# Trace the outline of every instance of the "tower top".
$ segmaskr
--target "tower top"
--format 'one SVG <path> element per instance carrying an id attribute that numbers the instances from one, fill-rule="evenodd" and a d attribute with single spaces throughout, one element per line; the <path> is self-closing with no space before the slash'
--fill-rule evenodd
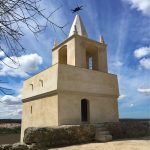
<path id="1" fill-rule="evenodd" d="M 80 36 L 88 37 L 85 27 L 82 21 L 80 16 L 78 15 L 76 15 L 72 25 L 69 33 L 69 37 L 75 34 L 82 35 Z"/>
<path id="2" fill-rule="evenodd" d="M 103 36 L 101 34 L 100 39 L 100 43 L 106 44 L 105 43 Z"/>

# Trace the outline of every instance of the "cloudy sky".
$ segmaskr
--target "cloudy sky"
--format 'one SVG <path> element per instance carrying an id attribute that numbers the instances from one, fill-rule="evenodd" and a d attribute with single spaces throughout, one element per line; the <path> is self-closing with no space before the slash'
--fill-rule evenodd
<path id="1" fill-rule="evenodd" d="M 84 23 L 89 36 L 89 38 L 99 41 L 100 34 L 104 36 L 105 41 L 108 45 L 108 58 L 109 72 L 118 75 L 119 82 L 120 96 L 118 101 L 119 105 L 119 114 L 120 118 L 150 118 L 150 0 L 43 0 L 40 7 L 44 8 L 47 14 L 51 12 L 60 6 L 62 6 L 51 18 L 51 20 L 60 25 L 68 24 L 67 25 L 64 30 L 67 35 L 69 31 L 75 15 L 71 13 L 70 9 L 76 7 L 76 3 L 84 6 L 84 10 L 80 12 L 81 17 Z M 67 38 L 61 31 L 56 29 L 56 31 L 50 26 L 46 30 L 38 35 L 38 39 L 35 38 L 33 34 L 29 32 L 26 28 L 23 29 L 26 34 L 21 41 L 26 49 L 26 53 L 18 58 L 21 65 L 18 69 L 12 69 L 0 63 L 0 79 L 8 83 L 1 83 L 1 86 L 8 87 L 13 89 L 13 95 L 4 95 L 0 92 L 0 97 L 1 101 L 0 106 L 0 118 L 21 118 L 22 105 L 21 102 L 21 93 L 23 80 L 50 66 L 51 64 L 51 49 L 56 38 L 60 42 Z M 13 65 L 11 61 L 0 51 L 0 57 L 6 64 Z"/>

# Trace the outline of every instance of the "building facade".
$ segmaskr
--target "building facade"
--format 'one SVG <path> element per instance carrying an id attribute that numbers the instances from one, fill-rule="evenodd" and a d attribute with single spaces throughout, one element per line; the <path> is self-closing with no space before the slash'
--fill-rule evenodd
<path id="1" fill-rule="evenodd" d="M 93 124 L 105 122 L 114 122 L 118 121 L 118 104 L 117 100 L 119 95 L 118 84 L 117 76 L 112 74 L 108 73 L 107 60 L 107 47 L 102 36 L 99 42 L 89 39 L 86 31 L 82 21 L 79 15 L 76 15 L 70 31 L 69 36 L 66 40 L 59 44 L 55 43 L 54 47 L 52 50 L 52 66 L 49 68 L 24 81 L 22 96 L 23 105 L 22 124 L 21 138 L 23 138 L 24 130 L 28 127 L 34 127 L 55 126 L 64 125 L 87 124 Z"/>

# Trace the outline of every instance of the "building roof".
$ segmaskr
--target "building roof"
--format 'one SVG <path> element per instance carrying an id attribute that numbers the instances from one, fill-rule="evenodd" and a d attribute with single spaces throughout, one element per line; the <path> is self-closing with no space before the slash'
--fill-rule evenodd
<path id="1" fill-rule="evenodd" d="M 72 25 L 69 33 L 69 37 L 75 34 L 77 34 L 81 36 L 88 37 L 85 27 L 80 16 L 78 15 L 76 15 Z"/>

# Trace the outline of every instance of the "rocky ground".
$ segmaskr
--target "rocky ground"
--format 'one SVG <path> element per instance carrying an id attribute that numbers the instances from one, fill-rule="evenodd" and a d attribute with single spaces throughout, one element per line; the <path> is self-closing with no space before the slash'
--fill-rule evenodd
<path id="1" fill-rule="evenodd" d="M 71 146 L 58 148 L 48 149 L 51 150 L 149 150 L 150 148 L 150 137 L 144 137 L 146 138 L 130 139 L 118 140 L 105 143 L 93 143 L 78 145 Z"/>

